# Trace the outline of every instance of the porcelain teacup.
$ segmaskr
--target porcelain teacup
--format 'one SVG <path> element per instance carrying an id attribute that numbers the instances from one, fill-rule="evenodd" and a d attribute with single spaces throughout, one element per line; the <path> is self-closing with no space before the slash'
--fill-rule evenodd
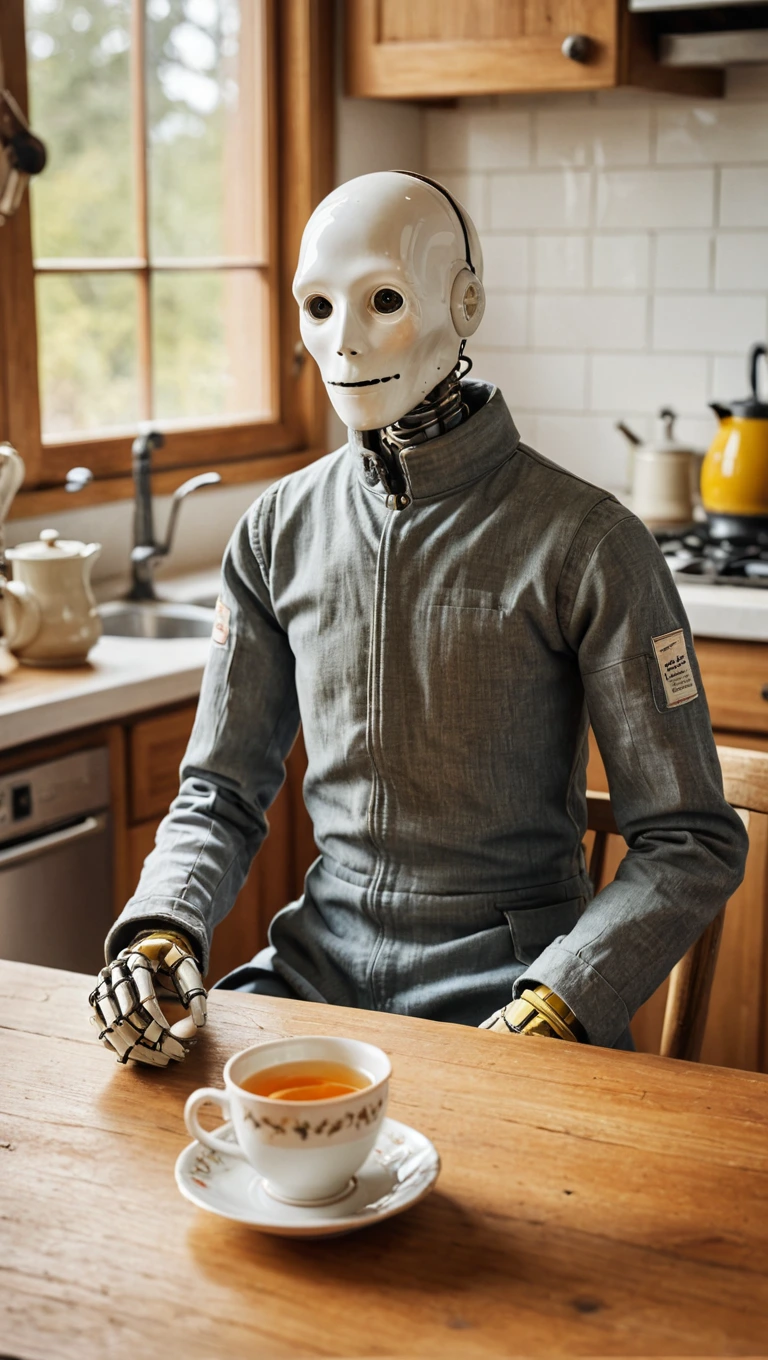
<path id="1" fill-rule="evenodd" d="M 307 1036 L 270 1041 L 246 1049 L 232 1056 L 224 1067 L 225 1090 L 204 1087 L 191 1094 L 183 1111 L 187 1129 L 200 1143 L 214 1152 L 245 1159 L 264 1180 L 264 1187 L 276 1198 L 287 1203 L 321 1205 L 342 1197 L 352 1185 L 352 1179 L 373 1148 L 386 1111 L 391 1066 L 387 1055 L 379 1048 L 357 1040 L 318 1036 Z M 367 1074 L 371 1083 L 347 1095 L 305 1101 L 254 1094 L 241 1084 L 266 1069 L 281 1064 L 319 1061 L 341 1064 Z M 206 1102 L 216 1103 L 232 1122 L 236 1143 L 200 1127 L 197 1110 Z"/>

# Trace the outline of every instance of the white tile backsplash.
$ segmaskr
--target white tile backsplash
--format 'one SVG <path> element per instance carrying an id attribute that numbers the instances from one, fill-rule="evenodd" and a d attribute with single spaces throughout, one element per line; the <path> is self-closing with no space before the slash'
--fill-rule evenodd
<path id="1" fill-rule="evenodd" d="M 476 170 L 507 170 L 513 166 L 528 166 L 530 159 L 531 133 L 531 120 L 529 112 L 517 112 L 510 109 L 478 109 L 470 107 L 466 111 L 434 110 L 426 112 L 426 153 L 429 164 L 436 170 L 462 170 L 469 166 Z"/>
<path id="2" fill-rule="evenodd" d="M 482 324 L 482 338 L 484 347 L 516 348 L 525 346 L 528 341 L 528 299 L 526 294 L 503 293 L 494 291 L 488 294 L 485 313 Z"/>
<path id="3" fill-rule="evenodd" d="M 657 135 L 656 158 L 659 164 L 723 164 L 768 162 L 768 140 L 765 123 L 765 106 L 746 104 L 730 105 L 726 102 L 713 100 L 692 105 L 684 100 L 681 106 L 670 104 L 657 112 Z"/>
<path id="4" fill-rule="evenodd" d="M 729 70 L 726 99 L 709 101 L 630 91 L 460 101 L 454 109 L 424 111 L 427 170 L 476 203 L 486 263 L 487 316 L 469 347 L 477 374 L 497 383 L 505 393 L 525 438 L 577 473 L 612 486 L 622 485 L 628 465 L 624 441 L 613 425 L 623 415 L 642 438 L 651 434 L 657 409 L 668 403 L 679 412 L 678 433 L 697 447 L 706 447 L 716 425 L 707 401 L 741 396 L 747 391 L 746 358 L 748 347 L 768 334 L 768 67 Z"/>
<path id="5" fill-rule="evenodd" d="M 538 293 L 533 296 L 531 340 L 535 348 L 543 348 L 592 350 L 609 348 L 631 350 L 643 347 L 646 328 L 646 302 L 644 296 L 605 295 L 594 293 L 555 295 Z"/>
<path id="6" fill-rule="evenodd" d="M 493 382 L 503 390 L 513 411 L 539 411 L 545 409 L 580 412 L 585 406 L 586 355 L 580 354 L 552 354 L 524 352 L 512 353 L 492 352 L 473 348 L 474 376 Z"/>
<path id="7" fill-rule="evenodd" d="M 623 166 L 646 165 L 650 162 L 650 109 L 619 110 L 608 120 L 601 109 L 576 109 L 564 116 L 565 109 L 560 108 L 540 112 L 536 118 L 536 162 L 543 166 Z"/>
<path id="8" fill-rule="evenodd" d="M 595 234 L 591 238 L 592 286 L 597 289 L 630 290 L 641 290 L 646 288 L 648 282 L 650 250 L 650 236 L 630 234 Z"/>
<path id="9" fill-rule="evenodd" d="M 589 172 L 570 170 L 551 172 L 508 174 L 496 174 L 490 177 L 490 225 L 494 230 L 531 229 L 549 230 L 586 228 L 589 224 L 591 178 Z"/>
<path id="10" fill-rule="evenodd" d="M 633 407 L 648 410 L 657 410 L 666 405 L 676 406 L 678 410 L 695 411 L 701 409 L 708 399 L 707 374 L 707 361 L 704 357 L 636 354 L 595 354 L 592 359 L 590 408 L 595 411 L 620 413 Z"/>
<path id="11" fill-rule="evenodd" d="M 723 227 L 768 227 L 768 167 L 740 167 L 723 169 L 721 173 L 719 215 L 719 224 Z"/>
<path id="12" fill-rule="evenodd" d="M 524 235 L 502 234 L 491 235 L 481 232 L 481 244 L 484 267 L 484 281 L 487 290 L 524 290 L 528 288 L 530 277 L 530 239 Z"/>
<path id="13" fill-rule="evenodd" d="M 712 252 L 712 238 L 709 233 L 661 232 L 655 238 L 655 267 L 654 284 L 657 291 L 676 291 L 687 289 L 703 291 L 710 287 Z"/>
<path id="14" fill-rule="evenodd" d="M 712 170 L 690 170 L 653 169 L 649 170 L 618 170 L 599 173 L 597 179 L 596 224 L 604 228 L 624 228 L 707 227 L 713 223 L 715 177 Z"/>
<path id="15" fill-rule="evenodd" d="M 533 239 L 533 283 L 535 288 L 541 290 L 552 290 L 582 288 L 586 285 L 587 263 L 587 237 L 578 235 L 555 235 L 537 234 Z"/>
<path id="16" fill-rule="evenodd" d="M 738 233 L 723 233 L 718 236 L 716 245 L 715 268 L 715 287 L 719 290 L 742 290 L 751 294 L 758 290 L 768 293 L 768 232 Z"/>
<path id="17" fill-rule="evenodd" d="M 745 353 L 752 342 L 764 334 L 766 319 L 766 303 L 763 297 L 754 297 L 715 295 L 673 294 L 656 297 L 653 306 L 653 349 L 658 350 L 694 353 L 709 353 L 714 349 L 723 353 Z"/>

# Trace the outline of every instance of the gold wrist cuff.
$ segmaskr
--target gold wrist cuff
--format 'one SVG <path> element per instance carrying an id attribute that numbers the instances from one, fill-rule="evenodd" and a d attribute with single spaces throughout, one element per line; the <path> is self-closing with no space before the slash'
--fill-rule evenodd
<path id="1" fill-rule="evenodd" d="M 151 960 L 162 959 L 170 948 L 180 951 L 180 956 L 186 956 L 195 957 L 193 949 L 188 939 L 179 931 L 156 929 L 138 934 L 131 945 L 131 949 Z"/>
<path id="2" fill-rule="evenodd" d="M 549 987 L 541 984 L 534 989 L 526 989 L 518 999 L 505 1008 L 504 1018 L 508 1027 L 522 1033 L 551 1035 L 567 1042 L 578 1042 L 582 1029 L 574 1014 L 563 1000 Z"/>
<path id="3" fill-rule="evenodd" d="M 553 998 L 562 1001 L 555 993 L 550 991 L 548 996 L 539 994 L 546 989 L 537 989 L 535 993 L 526 989 L 521 995 L 521 999 L 529 1003 L 534 1011 L 544 1018 L 557 1037 L 568 1042 L 578 1042 L 576 1035 L 565 1019 L 561 1017 L 550 1003 Z M 567 1014 L 575 1019 L 569 1009 Z"/>

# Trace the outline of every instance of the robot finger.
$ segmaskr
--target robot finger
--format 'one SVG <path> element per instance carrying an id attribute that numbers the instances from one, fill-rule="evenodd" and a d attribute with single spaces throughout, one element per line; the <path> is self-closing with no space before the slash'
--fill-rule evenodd
<path id="1" fill-rule="evenodd" d="M 138 997 L 139 1003 L 157 1025 L 164 1030 L 169 1030 L 169 1024 L 162 1011 L 156 997 L 154 982 L 153 971 L 148 962 L 142 955 L 134 952 L 127 958 L 127 966 L 132 978 Z"/>
<path id="2" fill-rule="evenodd" d="M 175 986 L 182 1003 L 189 1008 L 192 997 L 205 997 L 205 991 L 197 964 L 193 958 L 187 957 L 178 964 L 174 971 L 173 977 Z"/>
<path id="3" fill-rule="evenodd" d="M 94 1007 L 95 1014 L 102 1021 L 101 1028 L 109 1030 L 116 1024 L 119 1018 L 119 1011 L 111 994 L 107 992 L 103 995 L 97 998 Z"/>
<path id="4" fill-rule="evenodd" d="M 111 1047 L 116 1054 L 118 1063 L 125 1063 L 137 1041 L 124 1032 L 125 1024 L 117 1025 L 102 1033 L 101 1037 L 106 1046 Z M 136 1035 L 136 1030 L 131 1032 Z"/>
<path id="5" fill-rule="evenodd" d="M 159 1046 L 159 1052 L 164 1055 L 169 1059 L 180 1061 L 186 1056 L 186 1047 L 170 1034 L 165 1034 L 160 1041 Z"/>
<path id="6" fill-rule="evenodd" d="M 206 1024 L 207 1016 L 207 1007 L 206 992 L 199 995 L 192 995 L 189 1002 L 191 1016 L 197 1028 L 201 1028 Z"/>
<path id="7" fill-rule="evenodd" d="M 112 981 L 115 999 L 121 1015 L 127 1019 L 136 1011 L 138 1004 L 138 997 L 129 971 L 123 963 L 119 961 L 113 966 L 112 975 Z"/>
<path id="8" fill-rule="evenodd" d="M 502 1007 L 491 1015 L 478 1026 L 478 1028 L 492 1030 L 495 1025 L 502 1017 L 506 1007 Z"/>
<path id="9" fill-rule="evenodd" d="M 143 1044 L 139 1044 L 134 1047 L 130 1053 L 130 1060 L 147 1065 L 164 1068 L 167 1067 L 170 1061 L 170 1055 L 166 1055 L 162 1050 L 154 1048 L 147 1048 Z"/>
<path id="10" fill-rule="evenodd" d="M 149 1022 L 143 1032 L 143 1045 L 157 1046 L 164 1035 L 168 1032 L 168 1025 L 163 1026 L 159 1025 L 154 1019 L 150 1019 Z"/>

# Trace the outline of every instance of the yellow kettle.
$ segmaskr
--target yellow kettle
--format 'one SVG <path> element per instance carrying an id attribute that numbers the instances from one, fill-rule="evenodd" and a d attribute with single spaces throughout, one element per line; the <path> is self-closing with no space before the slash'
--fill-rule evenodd
<path id="1" fill-rule="evenodd" d="M 716 539 L 745 540 L 768 531 L 768 403 L 760 400 L 757 389 L 758 362 L 768 354 L 764 344 L 755 344 L 749 352 L 748 369 L 751 392 L 748 397 L 728 403 L 715 401 L 711 404 L 720 421 L 716 436 L 704 460 L 701 476 L 701 495 L 711 537 Z"/>

